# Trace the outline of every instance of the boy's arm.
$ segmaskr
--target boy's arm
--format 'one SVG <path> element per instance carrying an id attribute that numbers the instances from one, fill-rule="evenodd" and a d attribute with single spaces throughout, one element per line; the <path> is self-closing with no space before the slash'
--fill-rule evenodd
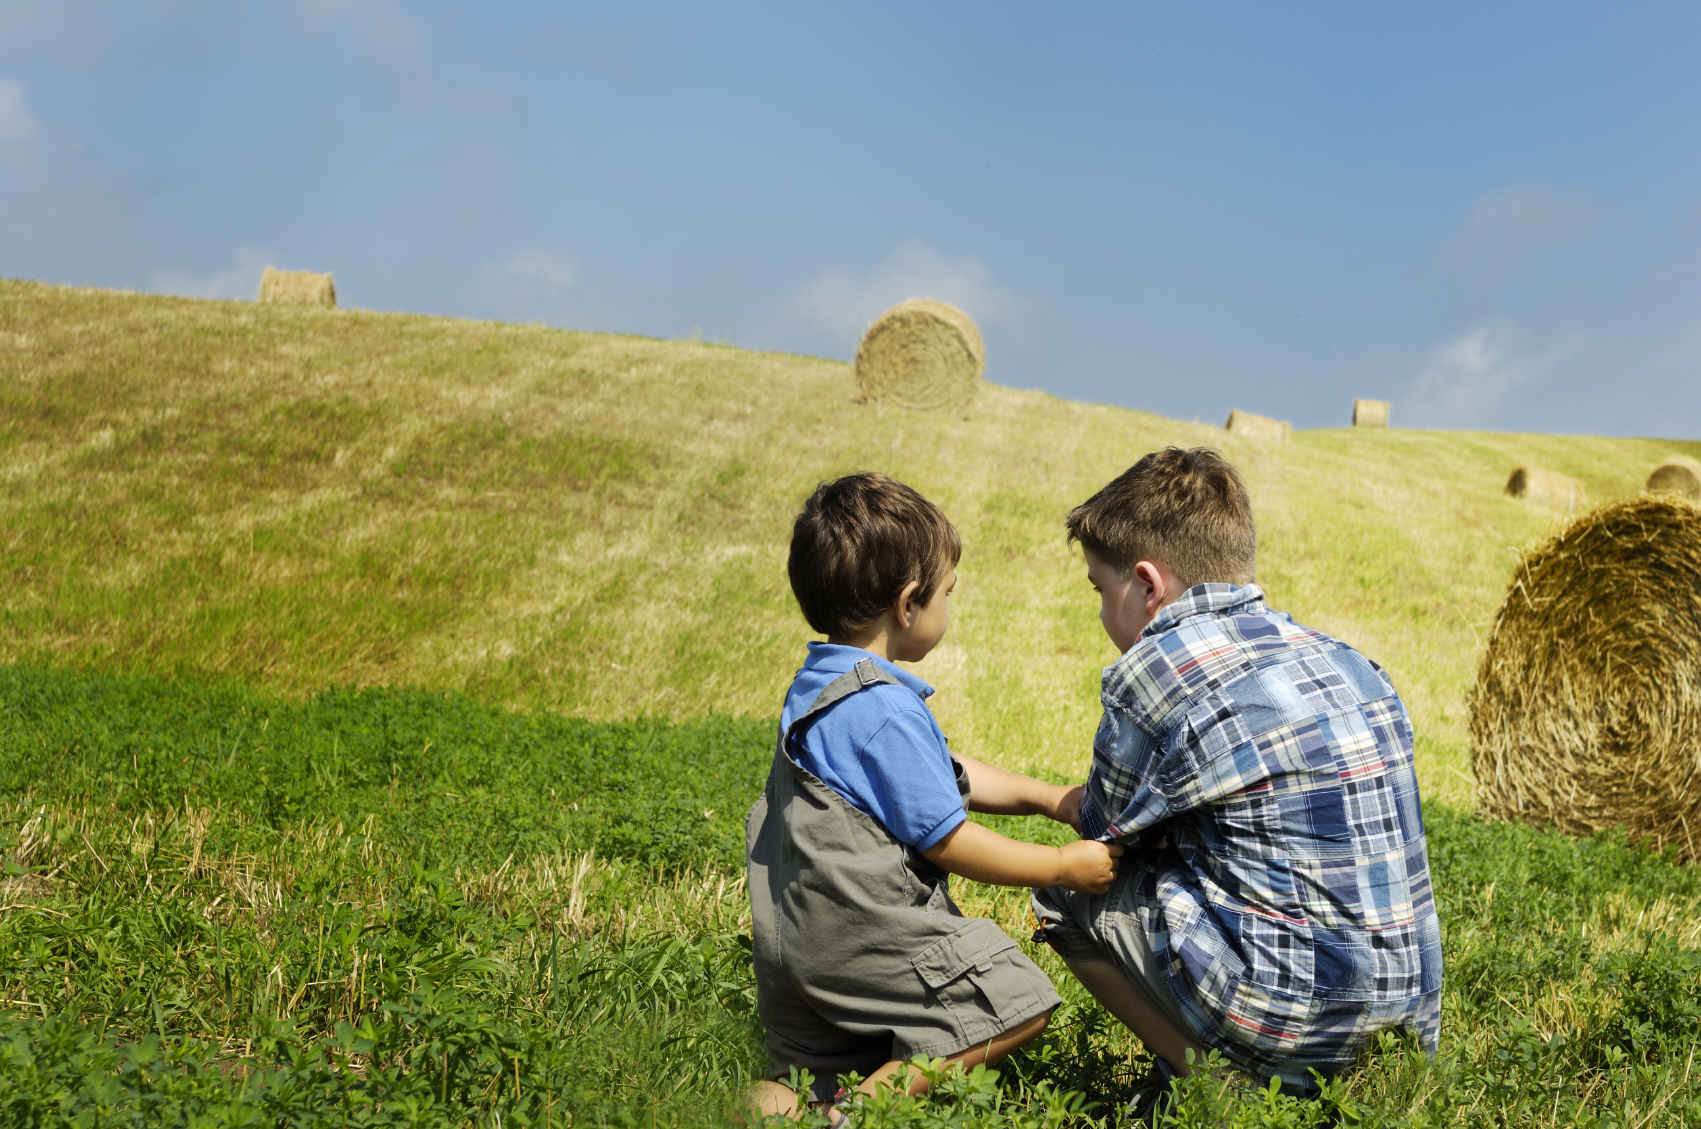
<path id="1" fill-rule="evenodd" d="M 953 755 L 963 765 L 970 782 L 969 810 L 993 814 L 1023 815 L 1040 814 L 1079 829 L 1079 812 L 1083 788 L 1078 785 L 1069 787 L 1046 784 L 1034 778 L 1006 771 L 960 754 Z"/>
<path id="2" fill-rule="evenodd" d="M 1078 840 L 1060 848 L 1015 841 L 979 824 L 963 822 L 922 854 L 937 865 L 964 878 L 995 885 L 1044 887 L 1061 885 L 1076 891 L 1097 894 L 1106 892 L 1116 877 L 1123 847 L 1090 840 Z"/>

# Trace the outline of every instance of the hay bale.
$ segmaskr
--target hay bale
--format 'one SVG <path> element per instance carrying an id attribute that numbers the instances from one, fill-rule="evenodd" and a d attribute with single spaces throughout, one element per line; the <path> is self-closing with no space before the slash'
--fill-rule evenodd
<path id="1" fill-rule="evenodd" d="M 1292 429 L 1291 423 L 1239 410 L 1232 410 L 1224 426 L 1230 433 L 1251 438 L 1280 441 L 1285 441 L 1290 437 Z"/>
<path id="2" fill-rule="evenodd" d="M 1651 473 L 1646 483 L 1646 490 L 1651 493 L 1674 493 L 1685 497 L 1692 501 L 1701 501 L 1701 461 L 1684 455 L 1671 455 Z"/>
<path id="3" fill-rule="evenodd" d="M 1586 495 L 1580 482 L 1558 472 L 1544 468 L 1529 466 L 1521 466 L 1514 469 L 1505 485 L 1505 493 L 1528 504 L 1568 511 L 1586 506 Z"/>
<path id="4" fill-rule="evenodd" d="M 1521 562 L 1496 619 L 1471 697 L 1472 755 L 1482 810 L 1493 816 L 1555 826 L 1578 835 L 1623 824 L 1634 838 L 1694 858 L 1701 845 L 1701 507 L 1669 495 L 1645 495 L 1583 515 Z"/>
<path id="5" fill-rule="evenodd" d="M 1390 402 L 1383 401 L 1356 399 L 1354 403 L 1352 421 L 1353 427 L 1384 428 L 1389 426 Z"/>
<path id="6" fill-rule="evenodd" d="M 306 271 L 281 271 L 269 266 L 263 272 L 258 298 L 260 303 L 275 303 L 315 305 L 334 308 L 336 304 L 335 286 L 332 274 Z"/>
<path id="7" fill-rule="evenodd" d="M 888 310 L 871 325 L 861 341 L 855 361 L 855 373 L 862 399 L 869 402 L 887 402 L 922 410 L 960 410 L 966 408 L 977 393 L 985 368 L 985 348 L 974 322 L 965 312 L 951 305 L 928 299 L 911 299 Z"/>

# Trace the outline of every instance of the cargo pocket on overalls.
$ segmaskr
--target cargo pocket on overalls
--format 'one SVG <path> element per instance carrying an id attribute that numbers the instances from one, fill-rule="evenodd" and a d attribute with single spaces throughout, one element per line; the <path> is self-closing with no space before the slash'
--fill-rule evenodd
<path id="1" fill-rule="evenodd" d="M 989 1038 L 1010 1026 L 1007 1017 L 1020 1015 L 1028 1002 L 1023 978 L 1016 975 L 1009 954 L 1018 948 L 1015 942 L 990 919 L 969 919 L 960 929 L 926 947 L 911 962 L 925 984 L 956 1021 L 959 1037 L 967 1041 Z"/>

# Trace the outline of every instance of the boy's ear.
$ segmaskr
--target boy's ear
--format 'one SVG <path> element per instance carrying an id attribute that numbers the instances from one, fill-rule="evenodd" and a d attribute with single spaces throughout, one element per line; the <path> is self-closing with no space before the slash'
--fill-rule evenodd
<path id="1" fill-rule="evenodd" d="M 1133 572 L 1137 585 L 1145 589 L 1144 605 L 1148 614 L 1154 614 L 1157 608 L 1171 595 L 1164 572 L 1149 561 L 1140 561 L 1134 567 Z"/>
<path id="2" fill-rule="evenodd" d="M 915 616 L 914 598 L 920 587 L 919 580 L 910 580 L 901 590 L 892 607 L 894 621 L 900 629 L 907 630 L 912 626 Z"/>

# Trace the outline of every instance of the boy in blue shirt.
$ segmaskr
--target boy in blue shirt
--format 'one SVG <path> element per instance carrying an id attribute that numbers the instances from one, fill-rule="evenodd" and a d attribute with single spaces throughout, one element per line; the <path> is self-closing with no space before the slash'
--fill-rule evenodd
<path id="1" fill-rule="evenodd" d="M 1107 891 L 1115 877 L 1121 847 L 1082 839 L 1060 848 L 1017 842 L 966 819 L 965 811 L 1042 815 L 1075 825 L 1082 789 L 1056 787 L 951 753 L 925 702 L 933 689 L 894 663 L 920 661 L 938 644 L 946 629 L 961 540 L 941 512 L 911 489 L 880 474 L 858 474 L 819 486 L 794 524 L 787 571 L 804 616 L 828 641 L 813 644 L 786 697 L 773 769 L 747 821 L 748 872 L 759 1015 L 767 1034 L 770 1070 L 751 1098 L 760 1114 L 796 1114 L 799 1097 L 781 1083 L 795 1067 L 816 1076 L 808 1099 L 824 1108 L 834 1099 L 840 1074 L 859 1073 L 869 1093 L 917 1054 L 969 1065 L 994 1062 L 1039 1035 L 1060 999 L 1047 978 L 991 920 L 965 918 L 948 895 L 948 873 L 994 884 L 1056 886 L 1087 893 Z"/>

